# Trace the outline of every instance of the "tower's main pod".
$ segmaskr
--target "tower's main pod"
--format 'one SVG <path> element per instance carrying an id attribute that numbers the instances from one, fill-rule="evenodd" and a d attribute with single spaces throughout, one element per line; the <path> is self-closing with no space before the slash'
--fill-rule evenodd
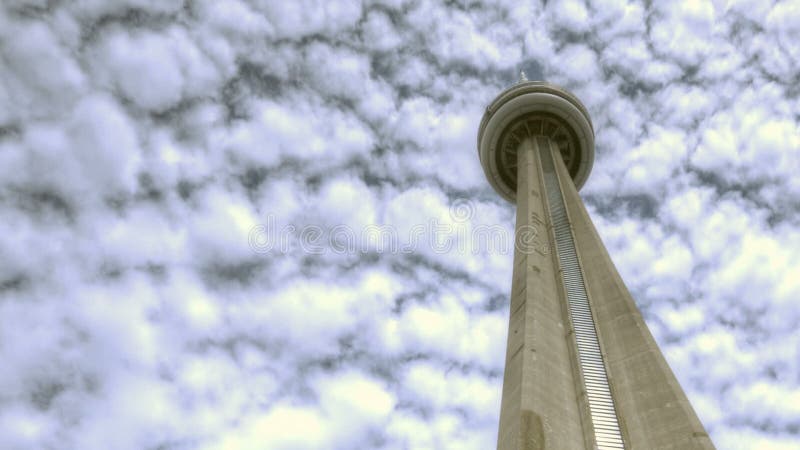
<path id="1" fill-rule="evenodd" d="M 507 350 L 498 441 L 498 450 L 691 449 L 714 449 L 711 441 L 666 362 L 607 253 L 577 192 L 590 173 L 594 157 L 594 132 L 587 110 L 575 96 L 557 86 L 541 82 L 522 82 L 501 93 L 488 107 L 477 135 L 480 159 L 489 182 L 502 197 L 517 204 L 516 237 Z"/>

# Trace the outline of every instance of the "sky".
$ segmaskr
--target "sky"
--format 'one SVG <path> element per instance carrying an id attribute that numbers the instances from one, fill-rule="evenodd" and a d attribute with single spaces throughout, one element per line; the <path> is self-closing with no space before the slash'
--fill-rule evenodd
<path id="1" fill-rule="evenodd" d="M 701 2 L 402 0 L 357 1 L 195 0 L 4 0 L 0 9 L 0 370 L 0 449 L 486 449 L 495 447 L 507 329 L 512 251 L 473 242 L 474 230 L 489 227 L 503 237 L 513 233 L 514 208 L 491 190 L 480 168 L 476 146 L 477 127 L 486 105 L 524 70 L 529 79 L 544 79 L 572 90 L 589 109 L 596 132 L 596 164 L 581 194 L 613 260 L 696 411 L 719 449 L 787 450 L 800 448 L 800 154 L 800 2 L 751 0 Z"/>

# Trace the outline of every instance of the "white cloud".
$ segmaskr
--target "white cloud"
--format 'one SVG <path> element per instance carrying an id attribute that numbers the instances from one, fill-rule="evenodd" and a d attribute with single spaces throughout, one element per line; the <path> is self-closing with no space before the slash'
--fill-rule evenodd
<path id="1" fill-rule="evenodd" d="M 327 376 L 319 384 L 321 408 L 332 415 L 337 416 L 338 433 L 345 435 L 357 435 L 363 433 L 363 426 L 377 425 L 387 418 L 394 408 L 395 400 L 391 394 L 386 391 L 385 387 L 359 373 L 350 373 L 336 376 L 332 378 Z"/>
<path id="2" fill-rule="evenodd" d="M 777 413 L 778 420 L 786 424 L 792 424 L 800 420 L 800 388 L 762 381 L 758 381 L 749 385 L 738 386 L 732 390 L 733 401 L 740 405 L 742 409 L 748 411 L 747 418 L 751 420 L 770 422 L 774 420 L 772 414 Z"/>
<path id="3" fill-rule="evenodd" d="M 344 279 L 339 282 L 288 282 L 271 293 L 247 293 L 242 301 L 228 309 L 228 319 L 237 323 L 240 331 L 266 339 L 274 345 L 280 345 L 281 351 L 289 351 L 299 357 L 318 357 L 335 355 L 339 350 L 339 340 L 358 330 L 366 339 L 381 325 L 370 320 L 374 315 L 385 314 L 391 306 L 393 298 L 400 292 L 401 286 L 381 271 L 363 274 L 357 281 Z"/>
<path id="4" fill-rule="evenodd" d="M 589 14 L 584 3 L 576 0 L 562 0 L 548 5 L 552 5 L 553 13 L 556 24 L 560 25 L 573 32 L 578 33 L 587 31 L 590 25 Z"/>
<path id="5" fill-rule="evenodd" d="M 613 39 L 629 34 L 635 33 L 640 34 L 645 32 L 645 12 L 643 6 L 637 3 L 631 3 L 624 0 L 598 0 L 591 2 L 592 9 L 591 14 L 597 24 L 601 24 L 596 31 L 597 31 L 602 39 L 613 44 L 617 43 L 620 39 Z"/>
<path id="6" fill-rule="evenodd" d="M 309 74 L 314 87 L 327 97 L 340 97 L 348 99 L 358 99 L 364 94 L 364 89 L 370 85 L 370 74 L 369 59 L 364 55 L 345 48 L 331 46 L 323 44 L 311 44 L 305 50 L 304 60 L 305 72 Z M 325 61 L 336 61 L 336 64 L 324 64 Z"/>
<path id="7" fill-rule="evenodd" d="M 625 175 L 622 186 L 622 193 L 634 193 L 645 192 L 655 196 L 673 176 L 676 171 L 680 168 L 687 151 L 687 145 L 683 133 L 677 130 L 654 127 L 649 138 L 634 148 L 623 153 L 628 166 Z"/>
<path id="8" fill-rule="evenodd" d="M 128 32 L 116 29 L 108 38 L 103 40 L 94 61 L 96 74 L 100 81 L 120 90 L 121 95 L 138 106 L 146 109 L 163 110 L 173 106 L 187 96 L 192 97 L 206 94 L 217 86 L 220 80 L 214 66 L 196 45 L 182 28 L 172 28 L 163 33 Z"/>
<path id="9" fill-rule="evenodd" d="M 242 430 L 236 430 L 209 448 L 241 449 L 246 450 L 262 448 L 267 445 L 288 449 L 305 449 L 318 448 L 330 442 L 331 431 L 326 425 L 319 412 L 309 407 L 304 408 L 287 405 L 276 405 L 260 417 L 251 418 Z"/>
<path id="10" fill-rule="evenodd" d="M 482 376 L 475 374 L 464 374 L 457 371 L 434 366 L 429 363 L 416 363 L 408 365 L 403 384 L 410 393 L 420 403 L 438 412 L 443 411 L 464 410 L 473 420 L 489 422 L 493 427 L 494 423 L 495 412 L 500 406 L 500 392 Z"/>
<path id="11" fill-rule="evenodd" d="M 787 109 L 786 101 L 774 85 L 766 85 L 760 89 L 747 89 L 739 95 L 731 109 L 716 114 L 709 120 L 697 149 L 691 157 L 691 162 L 702 170 L 711 171 L 730 183 L 762 183 L 768 181 L 775 182 L 793 195 L 797 193 L 794 175 L 800 167 L 798 159 L 793 157 L 793 152 L 800 144 L 800 128 Z M 775 101 L 764 101 L 769 98 Z"/>
<path id="12" fill-rule="evenodd" d="M 99 17 L 106 15 L 120 14 L 131 9 L 139 9 L 154 14 L 169 14 L 177 12 L 181 9 L 181 5 L 167 2 L 163 2 L 156 0 L 116 0 L 112 1 L 96 0 L 81 0 L 70 6 L 81 16 L 86 16 L 92 18 Z"/>
<path id="13" fill-rule="evenodd" d="M 364 25 L 363 30 L 365 36 L 365 40 L 372 43 L 373 47 L 379 51 L 388 51 L 396 49 L 402 42 L 397 29 L 392 22 L 389 16 L 380 10 L 372 10 L 367 15 L 367 19 Z"/>
<path id="14" fill-rule="evenodd" d="M 76 98 L 83 93 L 86 86 L 86 78 L 67 48 L 63 47 L 58 38 L 46 24 L 34 22 L 11 22 L 0 35 L 3 42 L 0 47 L 5 69 L 0 79 L 0 123 L 6 123 L 21 119 L 27 119 L 31 113 L 35 117 L 51 117 L 65 112 Z M 40 63 L 47 60 L 46 66 Z"/>
<path id="15" fill-rule="evenodd" d="M 663 5 L 661 9 L 664 16 L 662 20 L 655 21 L 651 34 L 655 48 L 681 63 L 690 65 L 699 64 L 705 56 L 713 51 L 708 38 L 715 30 L 716 25 L 714 8 L 710 0 L 705 1 L 686 0 L 676 5 Z"/>
<path id="16" fill-rule="evenodd" d="M 471 317 L 451 299 L 444 298 L 441 304 L 427 306 L 419 305 L 410 306 L 398 319 L 390 319 L 384 323 L 381 332 L 383 343 L 389 351 L 395 354 L 423 352 L 430 352 L 439 357 L 453 356 L 467 362 L 478 364 L 488 369 L 500 369 L 504 356 L 500 350 L 503 346 L 506 324 L 506 318 L 497 313 Z"/>
<path id="17" fill-rule="evenodd" d="M 209 191 L 202 200 L 202 209 L 194 216 L 189 224 L 190 228 L 187 246 L 193 256 L 193 260 L 201 264 L 233 264 L 252 258 L 255 254 L 249 244 L 249 234 L 259 222 L 251 206 L 238 197 L 222 191 Z"/>
<path id="18" fill-rule="evenodd" d="M 319 384 L 320 403 L 318 408 L 308 405 L 279 404 L 262 414 L 250 419 L 216 444 L 222 448 L 251 449 L 268 448 L 297 449 L 308 449 L 325 447 L 341 449 L 362 445 L 365 434 L 371 430 L 378 430 L 391 412 L 394 406 L 395 400 L 380 384 L 360 373 L 345 373 L 323 378 Z"/>
<path id="19" fill-rule="evenodd" d="M 734 450 L 747 450 L 751 449 L 768 450 L 789 450 L 796 449 L 800 443 L 795 435 L 771 433 L 756 430 L 744 429 L 740 427 L 726 427 L 720 430 L 720 438 L 715 442 L 719 447 Z"/>
<path id="20" fill-rule="evenodd" d="M 706 188 L 689 188 L 676 193 L 670 198 L 664 206 L 664 217 L 683 229 L 691 229 L 712 211 L 712 192 Z"/>
<path id="21" fill-rule="evenodd" d="M 39 444 L 44 441 L 51 441 L 50 443 L 55 444 L 48 436 L 52 433 L 54 426 L 47 415 L 33 409 L 20 406 L 16 407 L 4 408 L 0 416 L 0 427 L 4 432 L 0 439 L 0 443 L 4 448 L 27 449 L 33 449 L 38 448 Z"/>
<path id="22" fill-rule="evenodd" d="M 253 2 L 256 9 L 264 13 L 275 31 L 275 37 L 297 39 L 317 33 L 332 35 L 345 31 L 356 24 L 362 12 L 362 6 L 360 1 L 344 2 L 330 2 L 315 0 L 306 0 L 295 2 L 282 2 L 278 3 L 267 0 L 258 0 Z"/>
<path id="23" fill-rule="evenodd" d="M 92 204 L 94 200 L 132 192 L 136 187 L 136 176 L 141 157 L 138 138 L 130 119 L 114 100 L 106 96 L 98 95 L 85 97 L 75 107 L 70 118 L 63 123 L 42 122 L 29 124 L 25 129 L 20 143 L 2 155 L 6 182 L 12 185 L 23 186 L 36 190 L 53 191 L 64 197 L 67 202 L 84 206 Z"/>
<path id="24" fill-rule="evenodd" d="M 557 56 L 559 60 L 559 68 L 566 77 L 571 81 L 582 84 L 596 79 L 598 74 L 597 54 L 591 50 L 588 46 L 581 44 L 573 44 L 565 47 Z"/>
<path id="25" fill-rule="evenodd" d="M 265 17 L 253 9 L 249 2 L 245 1 L 231 0 L 224 2 L 219 2 L 211 0 L 198 2 L 198 8 L 210 25 L 227 34 L 243 39 L 254 36 L 262 35 L 266 36 L 273 33 L 273 29 Z"/>
<path id="26" fill-rule="evenodd" d="M 368 226 L 376 224 L 377 215 L 375 195 L 369 189 L 360 179 L 337 178 L 332 180 L 324 185 L 312 206 L 315 211 L 314 215 L 319 217 L 318 223 L 330 226 L 345 225 L 360 235 L 363 230 Z"/>
<path id="27" fill-rule="evenodd" d="M 353 155 L 366 153 L 374 142 L 369 130 L 358 119 L 326 106 L 298 104 L 296 108 L 289 110 L 284 109 L 282 105 L 271 101 L 254 104 L 254 117 L 233 127 L 224 140 L 224 144 L 235 158 L 249 165 L 272 167 L 278 164 L 285 158 L 305 160 L 313 164 L 333 164 L 344 160 Z"/>
<path id="28" fill-rule="evenodd" d="M 480 428 L 472 428 L 466 425 L 457 414 L 438 414 L 434 419 L 425 419 L 405 414 L 397 414 L 387 428 L 387 435 L 395 442 L 403 448 L 444 448 L 450 446 L 462 449 L 481 449 L 496 445 L 494 432 Z"/>
<path id="29" fill-rule="evenodd" d="M 514 44 L 514 35 L 501 23 L 489 22 L 484 15 L 467 13 L 457 10 L 438 10 L 433 2 L 422 2 L 410 12 L 408 19 L 417 28 L 426 32 L 427 49 L 442 63 L 463 63 L 473 67 L 497 67 L 506 68 L 519 58 L 518 48 Z M 488 28 L 485 32 L 482 28 Z"/>

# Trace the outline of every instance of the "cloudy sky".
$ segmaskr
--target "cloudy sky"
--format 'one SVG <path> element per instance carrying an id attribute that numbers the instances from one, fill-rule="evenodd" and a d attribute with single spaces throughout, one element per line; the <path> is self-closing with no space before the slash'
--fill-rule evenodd
<path id="1" fill-rule="evenodd" d="M 512 254 L 465 239 L 480 224 L 511 234 L 515 212 L 485 182 L 476 154 L 476 129 L 486 104 L 524 69 L 530 79 L 546 79 L 575 91 L 593 115 L 598 157 L 582 195 L 622 276 L 711 436 L 720 449 L 800 449 L 800 185 L 800 1 L 727 0 L 674 2 L 469 0 L 291 1 L 266 0 L 4 0 L 0 9 L 0 373 L 0 449 L 489 449 L 495 445 L 507 326 Z"/>

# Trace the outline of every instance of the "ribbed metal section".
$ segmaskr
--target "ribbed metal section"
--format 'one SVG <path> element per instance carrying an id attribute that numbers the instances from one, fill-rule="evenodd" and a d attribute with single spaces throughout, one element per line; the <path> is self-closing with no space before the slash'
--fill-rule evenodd
<path id="1" fill-rule="evenodd" d="M 556 243 L 556 251 L 562 270 L 563 280 L 567 295 L 568 307 L 574 330 L 584 387 L 586 392 L 598 450 L 625 448 L 617 418 L 614 402 L 611 393 L 594 322 L 591 313 L 582 273 L 579 266 L 573 238 L 549 147 L 549 140 L 539 137 L 544 178 Z"/>

